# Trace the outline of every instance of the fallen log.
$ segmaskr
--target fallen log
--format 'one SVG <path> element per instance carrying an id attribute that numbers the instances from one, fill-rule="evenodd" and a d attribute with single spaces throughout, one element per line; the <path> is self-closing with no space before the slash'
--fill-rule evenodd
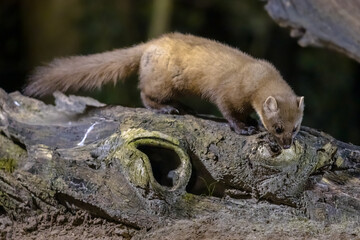
<path id="1" fill-rule="evenodd" d="M 4 236 L 22 236 L 39 231 L 46 231 L 52 237 L 50 229 L 68 222 L 72 227 L 86 224 L 90 229 L 95 228 L 100 218 L 103 225 L 122 228 L 111 233 L 127 238 L 160 237 L 167 233 L 174 239 L 183 239 L 182 225 L 188 226 L 190 237 L 235 237 L 243 235 L 266 237 L 269 233 L 281 236 L 304 237 L 311 233 L 320 236 L 360 236 L 359 222 L 360 210 L 360 147 L 338 141 L 325 133 L 306 127 L 302 127 L 291 148 L 284 151 L 273 142 L 270 135 L 265 132 L 250 136 L 242 136 L 234 133 L 222 119 L 189 115 L 164 115 L 140 108 L 129 108 L 118 106 L 106 106 L 91 98 L 72 96 L 68 97 L 60 93 L 55 94 L 55 106 L 24 96 L 17 92 L 8 94 L 0 90 L 0 184 L 0 228 Z M 255 232 L 248 229 L 259 229 Z"/>

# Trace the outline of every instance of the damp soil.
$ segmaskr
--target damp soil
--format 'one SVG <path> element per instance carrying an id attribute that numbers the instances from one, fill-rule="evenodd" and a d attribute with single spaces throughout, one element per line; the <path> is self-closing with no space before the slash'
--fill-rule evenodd
<path id="1" fill-rule="evenodd" d="M 61 240 L 72 239 L 132 239 L 136 240 L 147 239 L 166 239 L 170 240 L 197 239 L 274 239 L 335 239 L 360 239 L 360 230 L 356 227 L 356 223 L 336 224 L 328 225 L 320 222 L 297 220 L 281 224 L 276 221 L 263 221 L 235 218 L 230 214 L 226 213 L 218 213 L 215 218 L 213 214 L 205 215 L 195 219 L 186 219 L 171 221 L 154 226 L 148 229 L 137 229 L 118 223 L 110 222 L 104 219 L 92 217 L 85 212 L 60 214 L 57 211 L 50 214 L 44 214 L 27 218 L 22 220 L 14 221 L 5 216 L 0 217 L 0 239 L 34 239 L 38 240 L 47 239 Z"/>
<path id="2" fill-rule="evenodd" d="M 0 239 L 23 239 L 21 240 L 34 239 L 39 240 L 46 239 L 46 240 L 53 239 L 55 240 L 78 239 L 131 239 L 135 233 L 135 230 L 122 224 L 115 223 L 99 218 L 92 217 L 85 212 L 74 214 L 66 213 L 68 214 L 60 214 L 56 212 L 49 214 L 43 214 L 27 218 L 23 220 L 15 221 L 11 220 L 9 217 L 5 216 L 0 217 Z"/>

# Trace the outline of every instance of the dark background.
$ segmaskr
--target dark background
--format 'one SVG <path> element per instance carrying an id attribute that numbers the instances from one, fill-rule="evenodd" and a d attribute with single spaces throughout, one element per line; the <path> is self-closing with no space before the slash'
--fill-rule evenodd
<path id="1" fill-rule="evenodd" d="M 306 104 L 303 124 L 329 133 L 338 139 L 360 145 L 360 105 L 359 96 L 360 84 L 358 80 L 360 75 L 359 63 L 331 50 L 312 48 L 301 48 L 295 39 L 289 38 L 289 30 L 280 28 L 266 13 L 263 2 L 254 0 L 177 0 L 169 1 L 167 6 L 156 5 L 155 3 L 161 4 L 164 0 L 74 0 L 70 1 L 58 0 L 5 0 L 0 2 L 0 87 L 9 92 L 21 90 L 28 76 L 35 67 L 47 62 L 56 57 L 95 53 L 128 46 L 141 42 L 165 32 L 176 31 L 211 38 L 238 48 L 255 57 L 266 59 L 276 66 L 298 95 L 304 95 Z M 141 106 L 137 84 L 137 77 L 133 76 L 124 84 L 119 83 L 116 87 L 109 85 L 97 91 L 79 93 L 93 97 L 108 104 L 119 104 L 132 107 Z M 198 99 L 186 99 L 201 113 L 220 114 L 214 106 Z"/>

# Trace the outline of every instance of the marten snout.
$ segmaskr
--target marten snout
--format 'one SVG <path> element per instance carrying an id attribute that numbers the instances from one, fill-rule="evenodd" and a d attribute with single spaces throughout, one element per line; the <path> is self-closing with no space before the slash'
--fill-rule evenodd
<path id="1" fill-rule="evenodd" d="M 289 138 L 285 138 L 282 140 L 282 144 L 281 144 L 283 149 L 289 149 L 291 147 L 292 143 L 292 139 L 291 137 Z"/>
<path id="2" fill-rule="evenodd" d="M 284 149 L 289 149 L 291 147 L 293 139 L 292 140 L 292 136 L 286 136 L 287 134 L 282 135 L 284 136 L 274 136 L 276 140 L 277 143 Z"/>

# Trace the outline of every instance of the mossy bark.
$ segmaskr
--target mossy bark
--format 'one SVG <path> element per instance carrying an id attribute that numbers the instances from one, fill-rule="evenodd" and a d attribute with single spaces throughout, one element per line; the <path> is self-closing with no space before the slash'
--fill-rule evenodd
<path id="1" fill-rule="evenodd" d="M 228 219 L 251 219 L 257 223 L 266 222 L 278 226 L 286 226 L 291 222 L 302 224 L 321 222 L 340 225 L 350 222 L 358 227 L 360 212 L 360 147 L 340 142 L 326 134 L 303 126 L 292 147 L 287 150 L 281 150 L 266 132 L 250 136 L 241 136 L 231 131 L 227 123 L 219 119 L 205 119 L 190 115 L 163 115 L 144 109 L 136 109 L 117 106 L 104 106 L 93 99 L 56 94 L 56 106 L 47 105 L 40 101 L 14 93 L 8 94 L 0 90 L 0 168 L 0 203 L 4 214 L 16 220 L 42 212 L 56 211 L 69 212 L 86 211 L 91 215 L 127 225 L 135 229 L 148 228 L 175 221 L 197 219 L 206 216 L 223 216 Z"/>

